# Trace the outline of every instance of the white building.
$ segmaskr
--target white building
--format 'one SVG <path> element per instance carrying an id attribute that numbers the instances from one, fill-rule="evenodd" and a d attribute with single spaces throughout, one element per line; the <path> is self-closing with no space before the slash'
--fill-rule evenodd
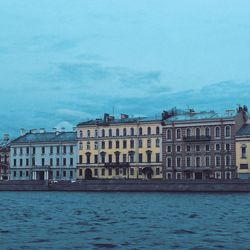
<path id="1" fill-rule="evenodd" d="M 47 132 L 43 128 L 38 133 L 35 129 L 27 133 L 24 131 L 21 132 L 21 136 L 11 142 L 10 147 L 10 179 L 13 180 L 74 180 L 76 176 L 77 147 L 76 134 L 75 132 Z"/>

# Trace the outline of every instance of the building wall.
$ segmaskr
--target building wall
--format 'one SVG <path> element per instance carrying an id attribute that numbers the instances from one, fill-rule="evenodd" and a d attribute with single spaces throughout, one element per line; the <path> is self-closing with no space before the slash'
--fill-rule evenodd
<path id="1" fill-rule="evenodd" d="M 55 143 L 51 144 L 45 143 L 19 144 L 11 145 L 10 156 L 10 180 L 28 180 L 37 179 L 39 176 L 34 176 L 33 172 L 40 171 L 44 171 L 49 170 L 50 174 L 49 179 L 58 180 L 68 180 L 77 178 L 76 177 L 77 146 L 76 143 Z M 70 152 L 70 146 L 74 147 L 73 148 L 73 153 Z M 66 153 L 63 152 L 63 147 L 66 146 Z M 53 153 L 50 153 L 50 147 L 53 147 Z M 57 146 L 61 150 L 57 154 Z M 42 150 L 43 146 L 45 150 L 43 154 Z M 35 148 L 35 154 L 33 154 L 33 148 Z M 57 164 L 57 159 L 59 159 L 59 164 Z M 66 164 L 64 164 L 64 159 L 66 160 Z M 52 164 L 50 163 L 52 158 Z M 27 149 L 29 150 L 27 154 Z M 35 159 L 35 163 L 33 162 Z"/>
<path id="2" fill-rule="evenodd" d="M 9 179 L 9 149 L 10 151 L 9 147 L 0 147 L 0 180 L 1 180 L 5 179 L 3 180 Z"/>
<path id="3" fill-rule="evenodd" d="M 144 123 L 143 122 L 137 123 L 130 123 L 128 124 L 124 123 L 104 125 L 86 125 L 77 127 L 78 143 L 79 152 L 77 178 L 82 179 L 88 178 L 85 174 L 86 169 L 91 169 L 92 175 L 93 178 L 108 179 L 127 178 L 125 179 L 141 179 L 147 177 L 141 172 L 143 168 L 148 167 L 152 168 L 153 172 L 152 178 L 162 178 L 162 165 L 161 146 L 162 148 L 161 124 L 159 120 L 154 122 Z M 151 162 L 147 162 L 147 155 L 150 150 L 151 154 Z M 105 163 L 102 162 L 102 154 L 105 154 Z M 133 151 L 134 159 L 132 162 L 130 155 Z M 139 155 L 142 154 L 142 162 L 139 162 Z M 129 143 L 132 139 L 134 142 L 134 147 Z M 118 162 L 115 155 L 119 153 L 119 160 Z M 148 134 L 148 130 L 149 126 L 151 130 L 151 135 Z M 157 126 L 159 130 L 159 134 L 156 134 L 156 130 Z M 117 129 L 119 129 L 119 135 L 115 134 Z M 126 140 L 126 148 L 122 145 Z M 134 129 L 134 134 L 131 134 L 131 129 Z M 142 133 L 140 136 L 139 131 L 141 127 Z M 139 144 L 140 139 L 142 143 L 141 148 Z M 108 134 L 111 129 L 112 131 L 112 135 Z M 126 134 L 122 133 L 126 128 Z M 113 144 L 109 148 L 109 142 Z M 151 145 L 147 144 L 150 139 Z M 103 129 L 105 132 L 105 136 L 103 136 Z M 119 143 L 119 147 L 117 147 L 116 143 Z M 105 144 L 105 148 L 103 147 L 103 143 Z M 156 154 L 158 154 L 158 160 L 156 155 Z"/>

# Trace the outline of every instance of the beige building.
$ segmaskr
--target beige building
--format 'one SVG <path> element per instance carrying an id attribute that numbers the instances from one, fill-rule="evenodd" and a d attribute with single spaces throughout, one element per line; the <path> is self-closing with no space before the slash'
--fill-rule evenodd
<path id="1" fill-rule="evenodd" d="M 247 124 L 243 126 L 242 127 L 238 132 L 236 136 L 236 160 L 237 172 L 238 178 L 242 179 L 246 179 L 250 178 L 250 124 Z"/>
<path id="2" fill-rule="evenodd" d="M 124 114 L 121 115 L 120 119 L 116 119 L 108 114 L 104 114 L 104 119 L 91 120 L 86 122 L 79 123 L 77 127 L 78 153 L 79 157 L 77 167 L 77 178 L 80 179 L 151 179 L 162 179 L 162 158 L 161 154 L 162 138 L 161 119 L 141 118 L 130 118 Z"/>

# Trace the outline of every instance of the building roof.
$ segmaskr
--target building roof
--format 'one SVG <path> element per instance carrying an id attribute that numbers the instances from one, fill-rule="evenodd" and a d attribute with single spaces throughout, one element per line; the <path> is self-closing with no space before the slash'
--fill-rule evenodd
<path id="1" fill-rule="evenodd" d="M 59 132 L 59 134 L 55 133 L 57 132 L 53 132 L 35 133 L 29 132 L 24 135 L 17 138 L 11 142 L 11 144 L 24 143 L 29 143 L 48 142 L 63 142 L 76 141 L 76 132 Z"/>
<path id="2" fill-rule="evenodd" d="M 250 124 L 247 124 L 243 125 L 237 133 L 236 136 L 250 136 Z"/>
<path id="3" fill-rule="evenodd" d="M 104 121 L 104 119 L 98 119 L 85 121 L 78 124 L 77 126 L 81 126 L 96 125 L 104 125 L 121 124 L 129 124 L 143 122 L 160 122 L 162 121 L 161 117 L 128 117 L 126 118 L 118 119 L 114 119 L 107 122 Z"/>

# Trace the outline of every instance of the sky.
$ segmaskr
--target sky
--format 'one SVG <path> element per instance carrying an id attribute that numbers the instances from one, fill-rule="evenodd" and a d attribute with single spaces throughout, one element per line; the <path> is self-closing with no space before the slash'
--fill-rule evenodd
<path id="1" fill-rule="evenodd" d="M 20 129 L 45 128 L 50 131 L 53 127 L 65 127 L 69 130 L 79 122 L 101 116 L 105 112 L 117 115 L 124 113 L 149 116 L 160 115 L 163 110 L 177 107 L 182 109 L 193 108 L 197 110 L 215 110 L 221 112 L 227 109 L 235 109 L 237 104 L 250 104 L 250 0 L 178 0 L 174 1 L 166 0 L 44 0 L 0 0 L 0 98 L 1 112 L 0 135 L 4 133 L 17 134 Z"/>

